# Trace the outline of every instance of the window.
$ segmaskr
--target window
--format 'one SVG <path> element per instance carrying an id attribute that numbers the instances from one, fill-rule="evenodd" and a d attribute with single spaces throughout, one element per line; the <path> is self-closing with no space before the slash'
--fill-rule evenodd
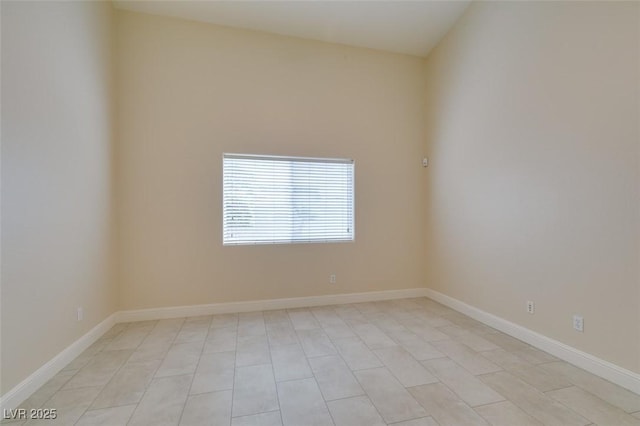
<path id="1" fill-rule="evenodd" d="M 223 159 L 223 245 L 285 243 L 354 241 L 354 162 L 349 159 L 311 158 L 224 154 Z"/>

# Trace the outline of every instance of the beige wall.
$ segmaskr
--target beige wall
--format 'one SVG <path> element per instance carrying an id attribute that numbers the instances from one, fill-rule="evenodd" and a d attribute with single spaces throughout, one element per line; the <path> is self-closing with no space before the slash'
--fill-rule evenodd
<path id="1" fill-rule="evenodd" d="M 422 153 L 423 147 L 423 87 L 422 60 L 417 58 L 126 12 L 118 12 L 118 174 L 122 191 L 119 206 L 121 308 L 129 309 L 422 287 L 423 219 Z M 354 158 L 356 165 L 356 241 L 352 243 L 223 247 L 221 232 L 221 169 L 223 152 Z M 329 285 L 329 274 L 336 273 L 338 285 Z"/>
<path id="2" fill-rule="evenodd" d="M 426 61 L 428 152 L 432 159 L 427 182 L 427 283 L 431 288 L 634 371 L 640 371 L 640 316 L 639 103 L 639 3 L 599 3 L 483 2 L 474 4 Z M 585 333 L 572 331 L 572 314 L 584 315 Z M 535 316 L 525 313 L 525 300 L 536 302 Z"/>
<path id="3" fill-rule="evenodd" d="M 2 3 L 2 305 L 1 394 L 7 391 L 115 310 L 410 288 L 424 285 L 630 369 L 640 372 L 639 63 L 639 4 L 628 3 L 475 3 L 428 60 L 126 12 L 117 12 L 116 88 L 111 85 L 111 7 L 104 3 Z M 223 152 L 342 157 L 356 159 L 356 239 L 355 243 L 225 247 L 221 243 L 221 157 Z M 585 316 L 585 334 L 570 329 L 574 312 Z M 113 147 L 111 107 L 117 106 L 117 144 Z M 536 301 L 536 315 L 525 314 L 525 300 Z M 75 322 L 77 306 L 85 307 L 85 321 Z M 429 153 L 431 166 L 423 170 L 419 160 Z M 118 235 L 117 278 L 112 253 Z M 338 285 L 328 285 L 328 274 L 337 274 Z"/>
<path id="4" fill-rule="evenodd" d="M 42 3 L 1 1 L 2 131 L 2 213 L 1 358 L 1 390 L 3 394 L 116 310 L 117 301 L 111 275 L 111 207 L 111 110 L 110 35 L 111 6 L 107 3 L 88 2 Z M 85 321 L 76 322 L 76 309 L 79 305 L 85 309 Z"/>

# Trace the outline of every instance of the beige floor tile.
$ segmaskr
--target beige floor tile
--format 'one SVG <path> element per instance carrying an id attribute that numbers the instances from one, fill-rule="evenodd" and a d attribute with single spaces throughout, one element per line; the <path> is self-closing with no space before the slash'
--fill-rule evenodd
<path id="1" fill-rule="evenodd" d="M 238 337 L 236 356 L 236 367 L 240 367 L 270 363 L 271 361 L 267 336 L 265 335 Z"/>
<path id="2" fill-rule="evenodd" d="M 424 418 L 415 419 L 402 422 L 394 423 L 393 422 L 393 426 L 439 426 L 437 422 L 431 417 L 422 417 Z M 516 425 L 511 425 L 514 426 Z"/>
<path id="3" fill-rule="evenodd" d="M 456 325 L 451 326 L 441 327 L 437 329 L 448 335 L 454 340 L 467 346 L 477 352 L 499 349 L 497 345 L 474 333 Z"/>
<path id="4" fill-rule="evenodd" d="M 236 327 L 230 327 L 210 328 L 209 334 L 204 345 L 203 353 L 221 352 L 236 351 L 237 345 L 237 334 Z"/>
<path id="5" fill-rule="evenodd" d="M 483 324 L 461 313 L 448 308 L 444 307 L 438 314 L 450 320 L 454 324 L 466 329 L 475 329 Z"/>
<path id="6" fill-rule="evenodd" d="M 471 373 L 475 375 L 499 371 L 501 370 L 501 368 L 467 346 L 457 342 L 449 340 L 445 341 L 441 341 L 433 342 L 433 345 L 440 351 L 456 362 Z"/>
<path id="7" fill-rule="evenodd" d="M 372 324 L 360 324 L 360 325 L 351 326 L 354 331 L 367 346 L 371 349 L 376 349 L 397 346 L 395 342 L 381 330 L 376 326 Z"/>
<path id="8" fill-rule="evenodd" d="M 326 334 L 322 329 L 314 329 L 310 330 L 300 330 L 296 332 L 304 350 L 307 357 L 311 357 L 331 355 L 336 354 L 336 349 Z"/>
<path id="9" fill-rule="evenodd" d="M 261 413 L 270 411 L 274 411 L 279 409 L 276 387 L 271 364 L 258 365 L 236 368 L 234 383 L 232 416 L 235 417 Z"/>
<path id="10" fill-rule="evenodd" d="M 418 309 L 422 306 L 417 303 L 420 298 L 408 298 L 404 299 L 397 299 L 388 301 L 396 310 L 406 311 Z"/>
<path id="11" fill-rule="evenodd" d="M 345 324 L 343 325 L 337 325 L 324 327 L 323 329 L 330 339 L 335 339 L 351 337 L 358 337 L 349 326 Z"/>
<path id="12" fill-rule="evenodd" d="M 173 341 L 180 331 L 185 321 L 182 317 L 177 319 L 170 319 L 160 320 L 146 337 L 141 346 L 154 342 L 160 342 Z"/>
<path id="13" fill-rule="evenodd" d="M 237 417 L 232 418 L 231 426 L 282 426 L 282 423 L 280 411 L 274 411 L 270 412 L 247 416 Z"/>
<path id="14" fill-rule="evenodd" d="M 29 426 L 36 425 L 51 425 L 60 426 L 73 425 L 81 417 L 100 391 L 101 387 L 87 387 L 65 390 L 61 390 L 54 394 L 49 400 L 45 402 L 41 408 L 57 409 L 57 415 L 56 419 L 45 420 L 35 419 L 28 420 L 25 424 Z"/>
<path id="15" fill-rule="evenodd" d="M 191 375 L 178 375 L 174 376 L 164 377 L 153 379 L 142 399 L 133 414 L 129 423 L 130 426 L 149 425 L 178 425 L 186 401 L 193 376 Z"/>
<path id="16" fill-rule="evenodd" d="M 562 375 L 557 374 L 553 374 L 535 365 L 528 362 L 512 353 L 505 351 L 502 348 L 497 350 L 484 352 L 482 355 L 493 362 L 522 380 L 526 382 L 542 392 L 569 387 L 573 384 Z"/>
<path id="17" fill-rule="evenodd" d="M 231 420 L 232 391 L 228 390 L 188 396 L 180 421 L 180 426 L 194 426 L 217 425 L 229 425 Z"/>
<path id="18" fill-rule="evenodd" d="M 266 331 L 265 324 L 263 314 L 262 312 L 248 312 L 246 313 L 240 313 L 238 316 L 238 326 L 237 330 L 239 338 L 243 337 L 254 336 L 266 336 Z"/>
<path id="19" fill-rule="evenodd" d="M 192 316 L 188 317 L 185 319 L 185 323 L 203 323 L 209 326 L 213 317 L 213 315 L 201 315 L 199 316 Z"/>
<path id="20" fill-rule="evenodd" d="M 144 425 L 185 424 L 281 425 L 286 423 L 299 425 L 333 423 L 328 404 L 338 424 L 379 424 L 381 418 L 398 426 L 433 426 L 437 424 L 474 424 L 488 421 L 496 425 L 640 424 L 640 396 L 569 364 L 427 298 L 401 300 L 148 321 L 116 325 L 23 403 L 20 408 L 45 408 L 55 404 L 60 417 L 46 424 L 121 424 Z M 278 391 L 288 400 L 278 400 Z M 286 404 L 284 415 L 279 405 Z M 7 423 L 17 426 L 23 421 Z"/>
<path id="21" fill-rule="evenodd" d="M 529 348 L 529 345 L 519 340 L 500 332 L 488 334 L 482 335 L 485 339 L 490 341 L 498 346 L 503 349 L 510 352 L 526 350 Z"/>
<path id="22" fill-rule="evenodd" d="M 386 422 L 390 423 L 428 416 L 424 410 L 401 384 L 393 376 L 386 368 L 374 368 L 376 369 L 360 370 L 354 373 L 357 379 L 376 408 Z"/>
<path id="23" fill-rule="evenodd" d="M 424 323 L 424 324 L 436 329 L 439 327 L 454 325 L 451 321 L 443 317 L 433 313 L 425 312 L 418 312 L 417 315 Z M 472 330 L 474 328 L 469 328 Z"/>
<path id="24" fill-rule="evenodd" d="M 193 322 L 186 321 L 176 337 L 174 343 L 182 343 L 189 342 L 204 341 L 207 337 L 209 330 L 210 323 L 210 319 L 207 321 L 191 321 Z"/>
<path id="25" fill-rule="evenodd" d="M 127 362 L 114 376 L 96 398 L 92 405 L 92 409 L 96 409 L 133 404 L 137 404 L 141 399 L 148 385 L 151 381 L 156 371 L 160 364 L 161 360 L 150 360 L 152 361 L 132 362 Z"/>
<path id="26" fill-rule="evenodd" d="M 331 400 L 361 395 L 365 393 L 350 370 L 340 356 L 333 355 L 322 357 L 310 358 L 309 361 L 311 368 L 325 400 Z"/>
<path id="27" fill-rule="evenodd" d="M 74 372 L 67 370 L 63 370 L 52 378 L 29 397 L 25 401 L 20 404 L 19 408 L 28 410 L 34 408 L 39 408 L 47 401 L 69 381 L 76 372 Z"/>
<path id="28" fill-rule="evenodd" d="M 135 321 L 127 323 L 127 325 L 126 329 L 141 328 L 149 328 L 153 329 L 157 324 L 159 320 L 144 320 L 140 321 Z"/>
<path id="29" fill-rule="evenodd" d="M 173 343 L 174 337 L 166 336 L 168 337 L 156 337 L 152 339 L 147 338 L 140 346 L 138 346 L 127 362 L 140 362 L 164 359 L 166 355 Z"/>
<path id="30" fill-rule="evenodd" d="M 529 346 L 528 346 L 523 349 L 514 351 L 513 353 L 523 359 L 533 364 L 539 364 L 543 363 L 559 361 L 559 359 L 552 355 L 545 352 Z"/>
<path id="31" fill-rule="evenodd" d="M 86 411 L 74 426 L 126 426 L 132 414 L 136 407 L 136 404 L 116 407 Z"/>
<path id="32" fill-rule="evenodd" d="M 640 426 L 640 420 L 628 414 L 621 409 L 610 404 L 580 388 L 573 386 L 568 388 L 547 392 L 547 395 L 558 401 L 589 420 L 600 425 L 633 426 Z"/>
<path id="33" fill-rule="evenodd" d="M 85 387 L 100 386 L 106 385 L 116 372 L 125 362 L 129 358 L 133 352 L 132 350 L 114 350 L 99 353 L 86 365 L 81 369 L 64 385 L 63 389 L 69 389 Z"/>
<path id="34" fill-rule="evenodd" d="M 280 310 L 272 310 L 263 312 L 263 316 L 265 323 L 265 325 L 286 322 L 290 322 L 287 312 L 284 308 Z"/>
<path id="35" fill-rule="evenodd" d="M 472 407 L 503 401 L 505 398 L 486 385 L 476 377 L 450 359 L 447 358 L 438 359 L 423 361 L 423 365 L 427 367 L 437 378 L 455 393 L 466 403 Z"/>
<path id="36" fill-rule="evenodd" d="M 126 329 L 112 340 L 103 350 L 107 351 L 116 350 L 126 350 L 128 349 L 133 350 L 137 348 L 152 330 L 155 326 L 155 322 L 151 324 L 146 324 L 142 326 L 128 328 Z"/>
<path id="37" fill-rule="evenodd" d="M 301 346 L 295 343 L 294 345 L 271 347 L 271 355 L 275 378 L 276 382 L 296 379 L 300 379 L 314 377 Z"/>
<path id="38" fill-rule="evenodd" d="M 504 396 L 528 414 L 547 425 L 569 426 L 572 425 L 581 426 L 589 424 L 590 422 L 565 406 L 552 399 L 508 372 L 502 371 L 481 376 L 481 380 L 499 393 Z"/>
<path id="39" fill-rule="evenodd" d="M 488 425 L 486 421 L 445 386 L 441 383 L 417 386 L 409 388 L 409 392 L 440 425 L 445 426 Z"/>
<path id="40" fill-rule="evenodd" d="M 362 315 L 367 314 L 376 313 L 380 311 L 378 307 L 375 303 L 371 302 L 364 302 L 360 303 L 355 303 L 350 306 L 352 306 L 358 310 Z"/>
<path id="41" fill-rule="evenodd" d="M 313 378 L 283 382 L 277 383 L 278 393 L 278 398 L 280 402 L 280 409 L 284 426 L 314 426 L 333 425 L 332 419 L 316 382 Z"/>
<path id="42" fill-rule="evenodd" d="M 400 331 L 406 331 L 406 327 L 405 327 L 388 314 L 384 313 L 385 314 L 378 314 L 377 317 L 371 320 L 371 323 L 378 327 L 383 332 L 389 337 L 393 340 L 392 333 Z"/>
<path id="43" fill-rule="evenodd" d="M 366 321 L 365 317 L 352 305 L 337 305 L 333 307 L 338 316 L 342 319 L 346 321 L 353 320 L 359 320 Z"/>
<path id="44" fill-rule="evenodd" d="M 288 320 L 285 322 L 266 323 L 266 325 L 268 340 L 271 347 L 291 345 L 299 343 L 298 338 L 290 322 Z"/>
<path id="45" fill-rule="evenodd" d="M 172 318 L 166 319 L 158 320 L 154 328 L 151 332 L 149 336 L 156 336 L 165 335 L 168 333 L 175 333 L 177 334 L 180 330 L 186 319 L 184 318 Z"/>
<path id="46" fill-rule="evenodd" d="M 489 422 L 492 426 L 543 426 L 540 422 L 526 413 L 511 402 L 509 401 L 503 401 L 474 408 L 474 410 Z"/>
<path id="47" fill-rule="evenodd" d="M 390 337 L 394 340 L 417 360 L 421 361 L 424 360 L 444 357 L 445 355 L 436 349 L 433 345 L 407 330 L 397 330 L 390 333 Z"/>
<path id="48" fill-rule="evenodd" d="M 401 322 L 407 329 L 415 334 L 421 338 L 429 342 L 436 341 L 448 340 L 451 338 L 443 333 L 433 326 L 429 325 L 428 321 L 423 318 L 414 317 L 409 320 L 401 321 Z"/>
<path id="49" fill-rule="evenodd" d="M 307 330 L 320 328 L 320 324 L 309 310 L 305 309 L 294 309 L 292 310 L 287 310 L 290 321 L 296 331 L 301 330 Z"/>
<path id="50" fill-rule="evenodd" d="M 229 328 L 227 327 L 237 328 L 238 322 L 238 314 L 234 313 L 226 314 L 213 315 L 210 326 L 211 329 L 222 328 Z"/>
<path id="51" fill-rule="evenodd" d="M 565 362 L 560 361 L 541 365 L 541 367 L 555 374 L 561 374 L 574 384 L 582 388 L 615 406 L 620 408 L 629 413 L 640 410 L 640 396 L 612 383 L 598 377 L 579 368 Z"/>
<path id="52" fill-rule="evenodd" d="M 408 387 L 437 382 L 438 380 L 417 361 L 404 349 L 398 346 L 385 348 L 373 350 L 374 354 L 378 357 L 387 368 L 400 382 L 403 386 Z"/>
<path id="53" fill-rule="evenodd" d="M 379 367 L 383 367 L 382 363 L 368 347 L 357 337 L 350 338 L 334 339 L 334 343 L 340 354 L 352 371 Z"/>
<path id="54" fill-rule="evenodd" d="M 116 324 L 107 331 L 101 338 L 102 339 L 110 339 L 114 338 L 128 327 L 129 324 L 125 323 L 120 323 Z"/>
<path id="55" fill-rule="evenodd" d="M 365 396 L 354 397 L 332 401 L 327 403 L 329 409 L 336 426 L 386 426 L 386 424 L 369 399 Z"/>
<path id="56" fill-rule="evenodd" d="M 343 319 L 339 317 L 334 309 L 329 307 L 319 307 L 317 308 L 311 308 L 310 310 L 316 319 L 320 324 L 322 328 L 332 327 L 336 327 L 347 326 Z"/>
<path id="57" fill-rule="evenodd" d="M 195 371 L 202 351 L 203 343 L 205 342 L 190 342 L 186 343 L 181 343 L 172 345 L 156 373 L 155 377 L 163 377 L 175 375 L 193 374 Z"/>
<path id="58" fill-rule="evenodd" d="M 200 358 L 190 390 L 190 394 L 194 394 L 207 393 L 216 391 L 229 390 L 233 388 L 234 375 L 235 369 L 235 352 L 220 352 L 216 353 L 203 354 Z"/>
<path id="59" fill-rule="evenodd" d="M 87 365 L 95 356 L 97 352 L 86 350 L 82 353 L 66 366 L 64 367 L 62 371 L 78 370 Z"/>

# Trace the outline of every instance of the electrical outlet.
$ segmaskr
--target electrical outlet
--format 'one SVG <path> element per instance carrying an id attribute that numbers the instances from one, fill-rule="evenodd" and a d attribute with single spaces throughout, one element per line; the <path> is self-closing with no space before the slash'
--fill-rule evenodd
<path id="1" fill-rule="evenodd" d="M 573 327 L 576 331 L 583 332 L 584 332 L 584 319 L 582 316 L 578 315 L 574 315 L 573 318 Z"/>
<path id="2" fill-rule="evenodd" d="M 84 312 L 82 307 L 78 307 L 77 310 L 77 321 L 82 321 L 84 317 Z"/>
<path id="3" fill-rule="evenodd" d="M 526 304 L 526 309 L 529 314 L 534 314 L 535 310 L 535 305 L 533 301 L 527 301 Z"/>
<path id="4" fill-rule="evenodd" d="M 329 278 L 329 283 L 332 284 L 336 284 L 336 276 L 335 274 L 331 274 Z"/>

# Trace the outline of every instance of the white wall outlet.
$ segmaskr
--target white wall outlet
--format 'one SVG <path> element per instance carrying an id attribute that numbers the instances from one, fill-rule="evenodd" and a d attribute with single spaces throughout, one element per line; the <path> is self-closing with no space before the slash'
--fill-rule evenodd
<path id="1" fill-rule="evenodd" d="M 529 314 L 534 314 L 535 312 L 535 305 L 533 301 L 527 301 L 526 304 L 526 309 Z"/>
<path id="2" fill-rule="evenodd" d="M 336 276 L 335 274 L 331 274 L 329 278 L 329 283 L 332 284 L 336 284 Z"/>
<path id="3" fill-rule="evenodd" d="M 576 331 L 583 332 L 584 332 L 584 319 L 582 316 L 578 315 L 574 315 L 573 318 L 573 327 Z"/>
<path id="4" fill-rule="evenodd" d="M 428 167 L 428 163 L 429 163 L 428 157 L 424 157 L 422 161 L 422 166 L 424 167 Z"/>
<path id="5" fill-rule="evenodd" d="M 77 321 L 82 321 L 84 318 L 84 311 L 82 307 L 78 307 L 77 310 Z"/>

